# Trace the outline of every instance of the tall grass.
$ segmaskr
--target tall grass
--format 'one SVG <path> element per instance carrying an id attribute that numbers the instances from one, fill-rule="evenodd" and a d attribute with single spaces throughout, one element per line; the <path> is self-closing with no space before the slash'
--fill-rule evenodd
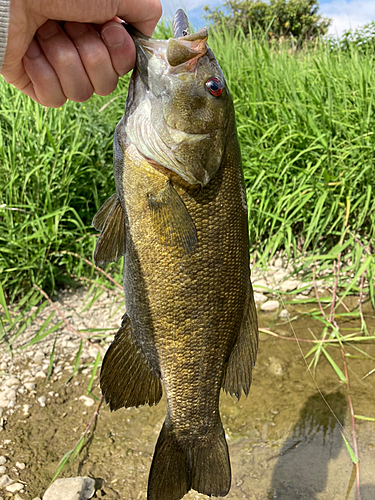
<path id="1" fill-rule="evenodd" d="M 343 253 L 349 272 L 367 271 L 370 285 L 374 274 L 373 244 L 375 225 L 374 110 L 375 86 L 374 57 L 369 53 L 361 53 L 354 47 L 349 51 L 331 51 L 329 45 L 320 44 L 296 53 L 281 45 L 270 47 L 266 41 L 246 39 L 241 32 L 231 33 L 224 29 L 211 33 L 209 42 L 225 74 L 234 99 L 247 191 L 252 251 L 262 265 L 267 263 L 277 250 L 284 249 L 290 257 L 302 256 L 305 267 L 316 261 L 324 268 L 330 266 L 339 253 Z M 112 170 L 112 141 L 115 125 L 122 115 L 128 79 L 124 78 L 112 95 L 106 98 L 95 96 L 84 104 L 68 103 L 58 110 L 43 108 L 1 81 L 0 86 L 0 269 L 2 286 L 8 303 L 20 297 L 35 283 L 50 291 L 73 278 L 93 271 L 65 250 L 91 259 L 95 241 L 91 220 L 101 203 L 115 191 Z M 162 26 L 161 34 L 168 35 L 168 28 Z"/>

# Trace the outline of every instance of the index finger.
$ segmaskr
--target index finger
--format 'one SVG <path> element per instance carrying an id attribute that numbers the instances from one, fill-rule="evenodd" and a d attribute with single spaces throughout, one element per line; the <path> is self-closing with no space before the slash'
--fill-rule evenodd
<path id="1" fill-rule="evenodd" d="M 142 33 L 146 35 L 151 36 L 156 25 L 162 14 L 162 7 L 159 0 L 138 0 L 134 2 L 127 0 L 120 0 L 117 12 L 117 16 L 131 24 Z"/>

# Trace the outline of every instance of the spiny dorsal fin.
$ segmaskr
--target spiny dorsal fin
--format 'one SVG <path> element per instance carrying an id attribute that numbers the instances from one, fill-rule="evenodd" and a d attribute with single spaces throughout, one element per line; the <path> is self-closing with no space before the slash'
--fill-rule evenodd
<path id="1" fill-rule="evenodd" d="M 105 202 L 93 220 L 101 229 L 101 233 L 97 241 L 94 256 L 94 260 L 95 264 L 101 266 L 106 265 L 111 262 L 116 262 L 125 252 L 125 222 L 124 213 L 119 199 L 117 197 L 112 201 L 110 206 L 110 200 L 112 200 L 113 196 Z M 107 210 L 108 214 L 103 225 L 101 223 Z M 95 219 L 103 209 L 103 213 L 100 215 L 96 221 Z M 108 203 L 107 208 L 103 208 Z"/>
<path id="2" fill-rule="evenodd" d="M 165 188 L 157 195 L 149 195 L 149 207 L 151 211 L 153 225 L 162 244 L 177 247 L 187 253 L 195 251 L 197 243 L 197 236 L 195 226 L 183 202 L 178 194 L 169 182 L 168 182 Z"/>
<path id="3" fill-rule="evenodd" d="M 162 388 L 160 378 L 160 374 L 154 372 L 150 367 L 145 356 L 139 347 L 134 343 L 132 338 L 131 323 L 129 318 L 126 314 L 123 318 L 122 325 L 116 335 L 114 340 L 108 349 L 104 358 L 101 370 L 100 379 L 100 384 L 103 395 L 107 403 L 109 403 L 111 410 L 116 410 L 122 407 L 136 407 L 147 404 L 151 406 L 157 404 L 160 400 L 162 396 Z"/>
<path id="4" fill-rule="evenodd" d="M 247 397 L 249 392 L 252 378 L 252 369 L 255 363 L 258 344 L 258 330 L 257 317 L 251 282 L 250 284 L 245 305 L 245 312 L 240 331 L 235 345 L 228 361 L 222 385 L 223 389 L 232 396 L 234 395 L 239 399 L 241 395 L 241 389 Z"/>
<path id="5" fill-rule="evenodd" d="M 92 223 L 93 227 L 98 231 L 101 231 L 107 218 L 115 203 L 117 198 L 117 194 L 116 193 L 109 198 L 108 198 L 100 208 L 96 215 L 94 217 Z"/>

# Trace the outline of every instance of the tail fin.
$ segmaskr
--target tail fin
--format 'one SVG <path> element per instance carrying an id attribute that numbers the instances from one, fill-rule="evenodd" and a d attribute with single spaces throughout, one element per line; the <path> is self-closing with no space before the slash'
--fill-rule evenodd
<path id="1" fill-rule="evenodd" d="M 195 442 L 185 448 L 183 444 L 178 441 L 170 425 L 165 421 L 156 445 L 148 483 L 148 500 L 179 500 L 192 488 L 201 493 L 210 496 L 225 496 L 230 489 L 231 475 L 229 455 L 224 432 L 220 421 L 217 431 L 208 438 L 199 443 Z"/>

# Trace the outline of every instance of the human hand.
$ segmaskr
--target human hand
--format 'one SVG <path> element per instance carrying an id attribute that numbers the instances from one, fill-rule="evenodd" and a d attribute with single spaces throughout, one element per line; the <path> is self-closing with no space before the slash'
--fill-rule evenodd
<path id="1" fill-rule="evenodd" d="M 92 94 L 107 95 L 115 89 L 119 78 L 132 69 L 135 63 L 135 48 L 132 39 L 120 23 L 122 19 L 132 24 L 143 33 L 151 35 L 161 15 L 160 0 L 69 0 L 10 0 L 10 18 L 7 47 L 3 66 L 1 72 L 7 82 L 13 85 L 40 104 L 50 107 L 59 107 L 68 99 L 81 102 L 90 98 Z M 66 21 L 63 27 L 58 21 Z"/>

